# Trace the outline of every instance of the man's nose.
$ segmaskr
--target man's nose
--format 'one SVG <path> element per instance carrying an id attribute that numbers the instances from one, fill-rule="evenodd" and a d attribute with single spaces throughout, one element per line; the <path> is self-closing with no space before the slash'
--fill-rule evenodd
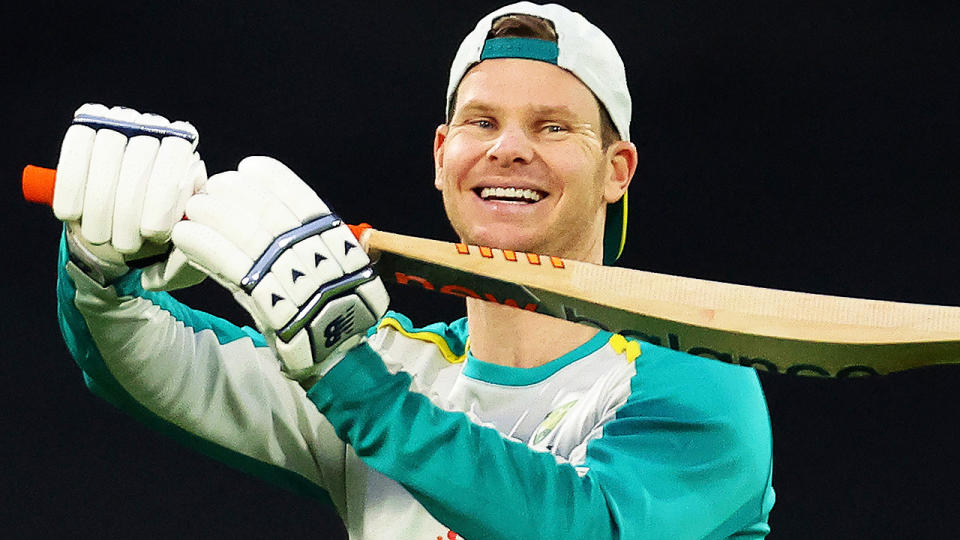
<path id="1" fill-rule="evenodd" d="M 502 167 L 509 167 L 516 163 L 529 163 L 533 156 L 533 144 L 525 130 L 519 126 L 505 126 L 493 141 L 491 146 L 487 152 L 487 158 Z"/>

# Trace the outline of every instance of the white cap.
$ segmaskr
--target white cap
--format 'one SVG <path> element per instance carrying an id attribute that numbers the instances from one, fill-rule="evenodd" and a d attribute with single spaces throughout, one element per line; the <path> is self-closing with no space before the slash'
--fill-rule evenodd
<path id="1" fill-rule="evenodd" d="M 571 72 L 589 88 L 607 110 L 621 139 L 629 142 L 629 128 L 632 112 L 631 98 L 628 90 L 624 65 L 619 54 L 610 38 L 581 15 L 557 4 L 538 5 L 530 2 L 520 2 L 500 8 L 484 17 L 460 45 L 451 68 L 447 92 L 447 111 L 450 111 L 451 100 L 464 75 L 475 64 L 487 58 L 505 57 L 534 59 L 552 63 Z M 487 36 L 495 19 L 508 14 L 527 14 L 552 21 L 558 37 L 557 44 L 521 38 L 503 38 L 487 41 Z"/>

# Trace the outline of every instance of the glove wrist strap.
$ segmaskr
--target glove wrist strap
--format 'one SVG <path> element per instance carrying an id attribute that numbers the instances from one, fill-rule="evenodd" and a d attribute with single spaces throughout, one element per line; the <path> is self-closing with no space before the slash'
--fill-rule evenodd
<path id="1" fill-rule="evenodd" d="M 349 338 L 327 357 L 320 362 L 310 367 L 299 370 L 284 370 L 285 375 L 289 378 L 296 381 L 306 390 L 308 390 L 344 359 L 348 351 L 357 346 L 366 342 L 366 337 L 358 335 Z"/>
<path id="2" fill-rule="evenodd" d="M 70 260 L 87 275 L 102 286 L 107 286 L 131 270 L 122 260 L 111 256 L 103 249 L 89 244 L 73 232 L 72 227 L 68 226 L 65 236 Z"/>

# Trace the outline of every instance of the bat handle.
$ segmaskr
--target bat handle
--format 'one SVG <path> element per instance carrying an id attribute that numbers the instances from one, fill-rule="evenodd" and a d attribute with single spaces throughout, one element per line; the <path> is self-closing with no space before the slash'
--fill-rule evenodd
<path id="1" fill-rule="evenodd" d="M 23 170 L 22 177 L 22 190 L 24 199 L 30 202 L 52 206 L 54 189 L 56 180 L 56 170 L 33 165 L 26 165 Z M 347 225 L 358 241 L 365 231 L 373 227 L 365 222 L 358 225 Z"/>
<path id="2" fill-rule="evenodd" d="M 30 202 L 47 205 L 52 207 L 54 189 L 56 178 L 56 170 L 32 165 L 26 165 L 23 170 L 22 177 L 22 190 L 24 199 Z"/>

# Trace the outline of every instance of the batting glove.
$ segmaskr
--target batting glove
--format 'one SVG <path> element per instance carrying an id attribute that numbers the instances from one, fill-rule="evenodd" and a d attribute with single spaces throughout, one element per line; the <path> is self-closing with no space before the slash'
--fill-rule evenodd
<path id="1" fill-rule="evenodd" d="M 140 260 L 144 269 L 141 280 L 145 288 L 170 290 L 198 283 L 206 276 L 189 265 L 182 253 L 170 251 L 169 238 L 174 224 L 181 219 L 187 198 L 206 181 L 206 170 L 197 153 L 198 134 L 193 126 L 185 122 L 171 122 L 158 115 L 139 113 L 133 109 L 86 103 L 78 109 L 62 143 L 53 198 L 53 209 L 56 217 L 67 224 L 68 245 L 74 258 L 92 276 L 103 284 L 129 271 L 126 263 Z"/>
<path id="2" fill-rule="evenodd" d="M 386 311 L 389 299 L 381 280 L 375 274 L 366 254 L 348 228 L 299 177 L 279 161 L 267 157 L 253 156 L 241 161 L 237 170 L 218 174 L 210 178 L 200 193 L 190 198 L 186 207 L 187 220 L 179 223 L 173 229 L 173 243 L 196 265 L 233 292 L 236 299 L 251 315 L 282 363 L 282 368 L 287 376 L 309 387 L 342 359 L 348 349 L 360 342 L 366 332 Z"/>

